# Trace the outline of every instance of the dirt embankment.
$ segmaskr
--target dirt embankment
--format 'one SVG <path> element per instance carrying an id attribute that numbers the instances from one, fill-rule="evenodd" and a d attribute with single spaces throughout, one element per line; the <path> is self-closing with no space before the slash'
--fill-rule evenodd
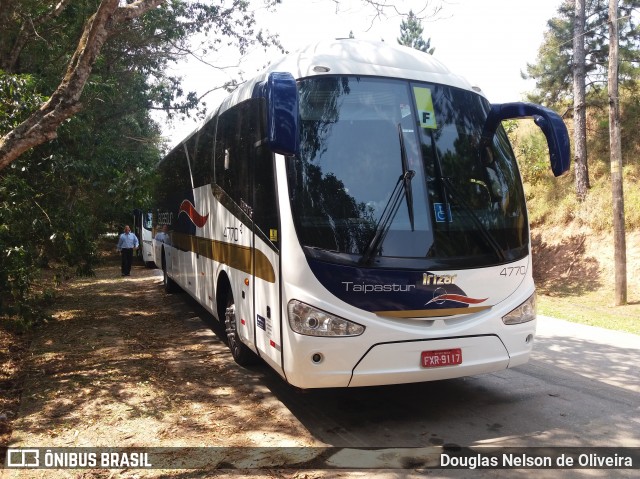
<path id="1" fill-rule="evenodd" d="M 615 274 L 614 239 L 611 233 L 595 233 L 587 229 L 580 229 L 569 227 L 562 229 L 547 229 L 532 227 L 533 274 L 539 294 L 562 297 L 569 301 L 580 302 L 581 298 L 594 293 L 603 296 L 612 296 L 614 290 Z M 626 266 L 628 289 L 628 301 L 631 306 L 637 305 L 640 300 L 640 231 L 631 231 L 626 233 Z M 605 306 L 612 307 L 612 301 L 608 301 Z"/>

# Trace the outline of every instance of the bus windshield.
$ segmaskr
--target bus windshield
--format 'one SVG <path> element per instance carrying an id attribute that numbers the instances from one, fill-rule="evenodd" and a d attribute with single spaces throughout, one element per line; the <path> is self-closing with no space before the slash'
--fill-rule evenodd
<path id="1" fill-rule="evenodd" d="M 389 79 L 349 76 L 325 76 L 301 80 L 299 84 L 300 142 L 299 154 L 286 160 L 291 203 L 297 235 L 307 254 L 330 261 L 377 266 L 446 267 L 476 267 L 503 263 L 523 258 L 528 252 L 528 226 L 524 196 L 515 158 L 503 128 L 499 128 L 491 144 L 480 149 L 482 131 L 490 106 L 485 98 L 473 92 L 442 85 Z"/>

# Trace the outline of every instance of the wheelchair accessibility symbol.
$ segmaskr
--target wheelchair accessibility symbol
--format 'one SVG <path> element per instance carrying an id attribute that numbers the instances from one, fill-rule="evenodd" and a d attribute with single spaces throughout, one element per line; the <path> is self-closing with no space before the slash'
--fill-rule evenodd
<path id="1" fill-rule="evenodd" d="M 434 203 L 434 209 L 436 222 L 452 222 L 452 218 L 450 206 L 443 203 Z"/>

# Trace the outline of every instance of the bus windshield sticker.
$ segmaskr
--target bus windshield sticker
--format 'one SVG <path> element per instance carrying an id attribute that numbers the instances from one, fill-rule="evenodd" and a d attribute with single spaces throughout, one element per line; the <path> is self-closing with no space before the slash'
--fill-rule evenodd
<path id="1" fill-rule="evenodd" d="M 442 223 L 447 222 L 452 223 L 452 216 L 450 206 L 443 203 L 433 203 L 436 221 L 437 222 Z"/>
<path id="2" fill-rule="evenodd" d="M 437 127 L 435 113 L 430 89 L 422 87 L 413 87 L 417 111 L 419 116 L 421 128 L 425 128 L 436 129 Z"/>
<path id="3" fill-rule="evenodd" d="M 403 119 L 408 116 L 411 115 L 411 108 L 409 104 L 404 104 L 404 103 L 400 105 L 401 118 L 403 118 Z"/>

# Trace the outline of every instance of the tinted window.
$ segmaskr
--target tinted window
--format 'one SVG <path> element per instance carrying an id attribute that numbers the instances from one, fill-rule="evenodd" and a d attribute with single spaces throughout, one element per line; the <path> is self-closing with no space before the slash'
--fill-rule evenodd
<path id="1" fill-rule="evenodd" d="M 225 205 L 241 218 L 255 222 L 256 232 L 267 242 L 271 241 L 276 245 L 279 234 L 278 215 L 273 155 L 263 142 L 264 107 L 263 100 L 253 99 L 242 103 L 224 112 L 219 118 L 216 138 L 214 172 L 215 182 L 234 203 Z"/>
<path id="2" fill-rule="evenodd" d="M 440 85 L 414 84 L 405 81 L 354 77 L 323 77 L 300 81 L 300 154 L 287 162 L 291 202 L 297 232 L 302 245 L 351 256 L 354 262 L 373 247 L 375 258 L 420 258 L 471 266 L 512 260 L 526 255 L 528 235 L 524 198 L 514 157 L 503 130 L 496 136 L 493 147 L 480 153 L 478 145 L 489 106 L 484 98 L 474 93 Z M 379 246 L 372 238 L 382 236 Z"/>

